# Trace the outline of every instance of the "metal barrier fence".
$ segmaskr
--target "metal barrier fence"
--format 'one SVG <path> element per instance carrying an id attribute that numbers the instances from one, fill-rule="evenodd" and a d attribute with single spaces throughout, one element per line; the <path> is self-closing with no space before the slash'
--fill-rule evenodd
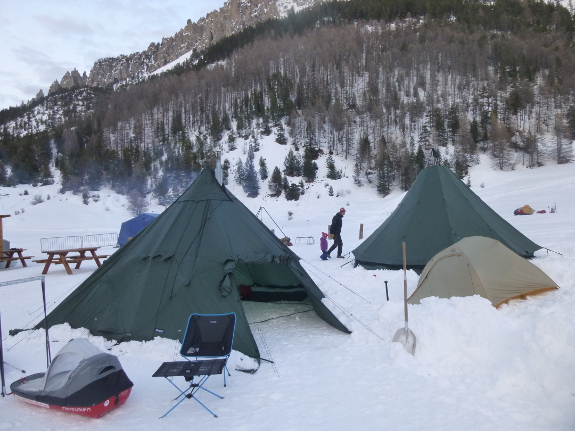
<path id="1" fill-rule="evenodd" d="M 41 251 L 63 250 L 87 247 L 117 246 L 119 233 L 105 233 L 103 234 L 99 234 L 79 236 L 56 237 L 48 238 L 40 238 L 41 246 Z"/>

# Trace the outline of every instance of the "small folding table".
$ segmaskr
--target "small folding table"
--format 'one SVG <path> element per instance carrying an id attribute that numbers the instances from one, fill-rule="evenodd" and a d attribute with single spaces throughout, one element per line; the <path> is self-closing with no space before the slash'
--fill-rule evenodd
<path id="1" fill-rule="evenodd" d="M 223 400 L 223 397 L 203 387 L 203 385 L 211 375 L 218 374 L 222 374 L 227 362 L 227 357 L 223 358 L 201 360 L 197 361 L 186 361 L 164 362 L 153 375 L 153 377 L 164 377 L 181 393 L 174 400 L 181 398 L 172 408 L 161 417 L 162 418 L 166 416 L 182 402 L 187 398 L 192 398 L 197 402 L 215 417 L 218 417 L 196 397 L 194 396 L 200 388 Z M 190 382 L 190 386 L 183 391 L 168 377 L 183 376 L 186 381 Z M 192 382 L 195 376 L 201 376 L 200 380 L 196 383 Z"/>

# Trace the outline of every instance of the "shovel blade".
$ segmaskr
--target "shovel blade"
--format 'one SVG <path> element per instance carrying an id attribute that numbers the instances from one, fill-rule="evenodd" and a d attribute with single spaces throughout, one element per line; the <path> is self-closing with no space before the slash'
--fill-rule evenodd
<path id="1" fill-rule="evenodd" d="M 401 343 L 409 354 L 415 355 L 414 354 L 416 346 L 416 337 L 414 333 L 409 329 L 404 328 L 400 328 L 396 332 L 392 341 Z"/>

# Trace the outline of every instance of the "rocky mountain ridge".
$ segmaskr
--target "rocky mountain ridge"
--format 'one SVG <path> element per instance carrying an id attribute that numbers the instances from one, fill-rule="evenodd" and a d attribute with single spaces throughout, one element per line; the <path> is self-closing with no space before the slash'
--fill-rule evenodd
<path id="1" fill-rule="evenodd" d="M 292 8 L 296 11 L 310 7 L 327 0 L 229 0 L 218 10 L 212 12 L 195 22 L 188 19 L 186 26 L 173 36 L 164 38 L 158 43 L 152 42 L 145 51 L 114 57 L 103 58 L 96 61 L 89 74 L 81 75 L 76 69 L 66 73 L 60 81 L 54 81 L 49 90 L 48 95 L 52 94 L 62 89 L 66 89 L 78 86 L 105 87 L 122 81 L 143 79 L 152 73 L 194 50 L 199 51 L 224 37 L 229 36 L 245 28 L 271 18 L 281 18 L 286 16 Z"/>

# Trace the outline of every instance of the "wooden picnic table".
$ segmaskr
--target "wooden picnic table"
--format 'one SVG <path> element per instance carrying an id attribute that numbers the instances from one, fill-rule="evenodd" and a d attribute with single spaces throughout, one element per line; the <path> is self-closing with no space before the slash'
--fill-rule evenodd
<path id="1" fill-rule="evenodd" d="M 48 255 L 47 259 L 36 260 L 33 262 L 41 263 L 45 263 L 45 265 L 42 274 L 47 274 L 51 264 L 62 264 L 65 268 L 67 273 L 71 275 L 72 271 L 69 264 L 76 263 L 75 269 L 80 268 L 82 262 L 86 260 L 94 260 L 99 268 L 101 265 L 100 259 L 103 259 L 109 257 L 109 255 L 98 255 L 96 251 L 101 247 L 83 247 L 85 248 L 80 248 L 61 250 L 43 251 Z M 77 253 L 79 254 L 69 255 L 69 253 Z"/>
<path id="2" fill-rule="evenodd" d="M 6 250 L 0 250 L 0 262 L 6 262 L 5 268 L 9 268 L 12 262 L 12 261 L 19 260 L 21 261 L 23 267 L 27 266 L 25 259 L 30 259 L 34 256 L 23 256 L 23 252 L 25 249 L 14 248 Z M 18 256 L 13 256 L 16 254 Z"/>

